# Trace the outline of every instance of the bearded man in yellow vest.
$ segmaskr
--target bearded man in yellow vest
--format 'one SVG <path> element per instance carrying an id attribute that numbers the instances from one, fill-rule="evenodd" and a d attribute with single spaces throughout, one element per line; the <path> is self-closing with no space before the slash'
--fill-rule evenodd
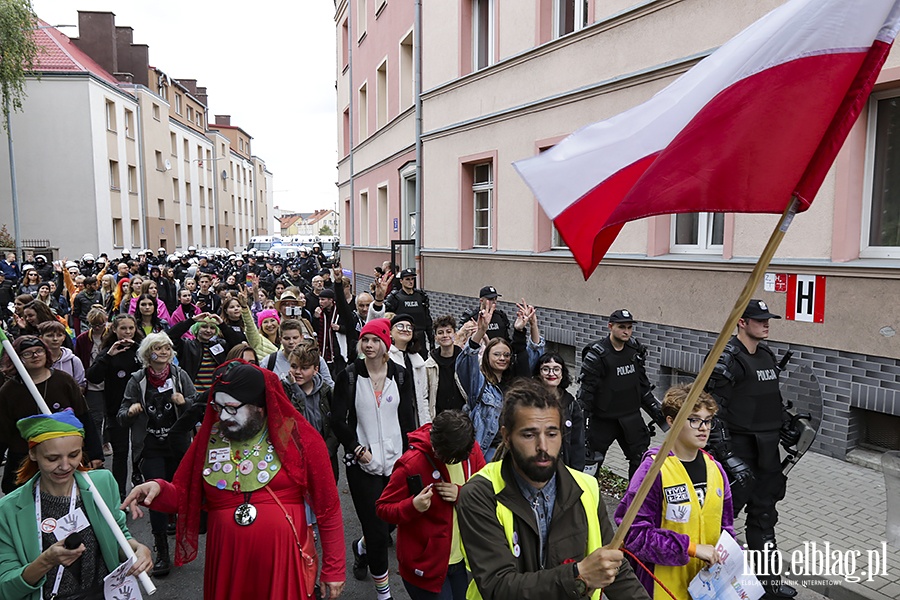
<path id="1" fill-rule="evenodd" d="M 689 598 L 688 584 L 703 567 L 720 562 L 715 546 L 723 528 L 734 538 L 732 502 L 730 489 L 723 467 L 704 450 L 710 431 L 716 426 L 715 415 L 718 409 L 716 402 L 708 393 L 702 391 L 659 474 L 625 538 L 625 548 L 634 554 L 676 598 Z M 648 450 L 615 514 L 615 520 L 620 523 L 650 467 L 659 448 Z M 667 391 L 662 404 L 662 411 L 670 426 L 690 392 L 691 384 L 673 386 Z M 638 577 L 655 600 L 671 598 L 646 570 L 635 565 Z"/>
<path id="2" fill-rule="evenodd" d="M 466 599 L 505 600 L 540 600 L 587 597 L 599 600 L 602 592 L 611 600 L 650 600 L 621 551 L 603 547 L 603 541 L 613 539 L 613 529 L 600 495 L 596 479 L 568 468 L 559 459 L 563 436 L 561 407 L 558 400 L 536 381 L 523 379 L 511 385 L 505 393 L 500 420 L 502 438 L 508 453 L 501 461 L 488 464 L 461 488 L 457 504 L 458 523 L 469 570 L 473 576 Z"/>

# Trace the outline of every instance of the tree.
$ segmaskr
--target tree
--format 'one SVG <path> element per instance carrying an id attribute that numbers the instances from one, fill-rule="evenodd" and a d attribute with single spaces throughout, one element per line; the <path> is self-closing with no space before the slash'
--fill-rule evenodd
<path id="1" fill-rule="evenodd" d="M 38 47 L 34 39 L 34 32 L 38 26 L 37 17 L 32 7 L 31 0 L 0 0 L 0 99 L 2 103 L 4 130 L 10 111 L 17 112 L 22 110 L 22 103 L 26 95 L 25 90 L 26 75 L 33 70 Z"/>
<path id="2" fill-rule="evenodd" d="M 333 235 L 333 233 L 330 227 L 327 224 L 322 226 L 319 230 L 318 234 L 324 236 L 329 236 Z"/>

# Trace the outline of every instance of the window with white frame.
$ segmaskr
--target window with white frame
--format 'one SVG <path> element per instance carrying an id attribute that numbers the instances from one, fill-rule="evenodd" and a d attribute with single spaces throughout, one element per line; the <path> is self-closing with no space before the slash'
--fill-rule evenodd
<path id="1" fill-rule="evenodd" d="M 900 151 L 898 147 L 900 141 L 900 91 L 893 90 L 873 95 L 870 101 L 865 185 L 860 256 L 871 258 L 900 258 Z"/>
<path id="2" fill-rule="evenodd" d="M 490 248 L 492 244 L 492 204 L 493 186 L 492 163 L 485 163 L 473 165 L 473 202 L 474 216 L 473 247 L 482 248 Z"/>
<path id="3" fill-rule="evenodd" d="M 553 25 L 554 39 L 581 29 L 587 25 L 589 0 L 553 0 Z"/>
<path id="4" fill-rule="evenodd" d="M 557 250 L 568 249 L 566 242 L 564 241 L 555 225 L 551 225 L 552 229 L 551 249 Z"/>
<path id="5" fill-rule="evenodd" d="M 724 213 L 686 213 L 673 215 L 670 251 L 674 253 L 721 253 L 723 247 L 724 233 Z"/>
<path id="6" fill-rule="evenodd" d="M 473 47 L 472 51 L 473 61 L 473 69 L 478 70 L 493 64 L 494 60 L 493 53 L 494 34 L 493 9 L 494 0 L 472 0 L 472 23 L 473 27 L 472 36 Z"/>

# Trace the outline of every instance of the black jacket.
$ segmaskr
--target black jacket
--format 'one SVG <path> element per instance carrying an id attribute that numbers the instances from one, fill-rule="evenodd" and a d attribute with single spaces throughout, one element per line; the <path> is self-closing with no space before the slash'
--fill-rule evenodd
<path id="1" fill-rule="evenodd" d="M 174 326 L 167 332 L 172 340 L 178 357 L 180 367 L 190 376 L 191 381 L 195 382 L 201 364 L 204 346 L 198 339 L 183 339 L 182 337 L 191 327 L 195 322 L 191 319 L 185 319 Z M 211 349 L 221 345 L 222 351 L 212 354 L 217 364 L 223 363 L 228 352 L 233 346 L 241 342 L 241 335 L 224 324 L 219 327 L 222 337 L 215 337 L 208 343 Z"/>

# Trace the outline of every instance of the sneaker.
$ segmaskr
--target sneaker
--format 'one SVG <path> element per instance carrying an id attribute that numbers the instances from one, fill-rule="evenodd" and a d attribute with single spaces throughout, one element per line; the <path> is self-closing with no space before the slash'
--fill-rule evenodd
<path id="1" fill-rule="evenodd" d="M 356 579 L 361 581 L 366 579 L 368 574 L 368 567 L 367 556 L 364 554 L 360 554 L 358 550 L 358 545 L 362 538 L 352 541 L 352 552 L 354 557 L 353 570 L 353 574 Z"/>
<path id="2" fill-rule="evenodd" d="M 103 454 L 106 456 L 110 456 L 113 454 L 113 450 L 111 444 L 107 442 L 103 446 Z"/>

